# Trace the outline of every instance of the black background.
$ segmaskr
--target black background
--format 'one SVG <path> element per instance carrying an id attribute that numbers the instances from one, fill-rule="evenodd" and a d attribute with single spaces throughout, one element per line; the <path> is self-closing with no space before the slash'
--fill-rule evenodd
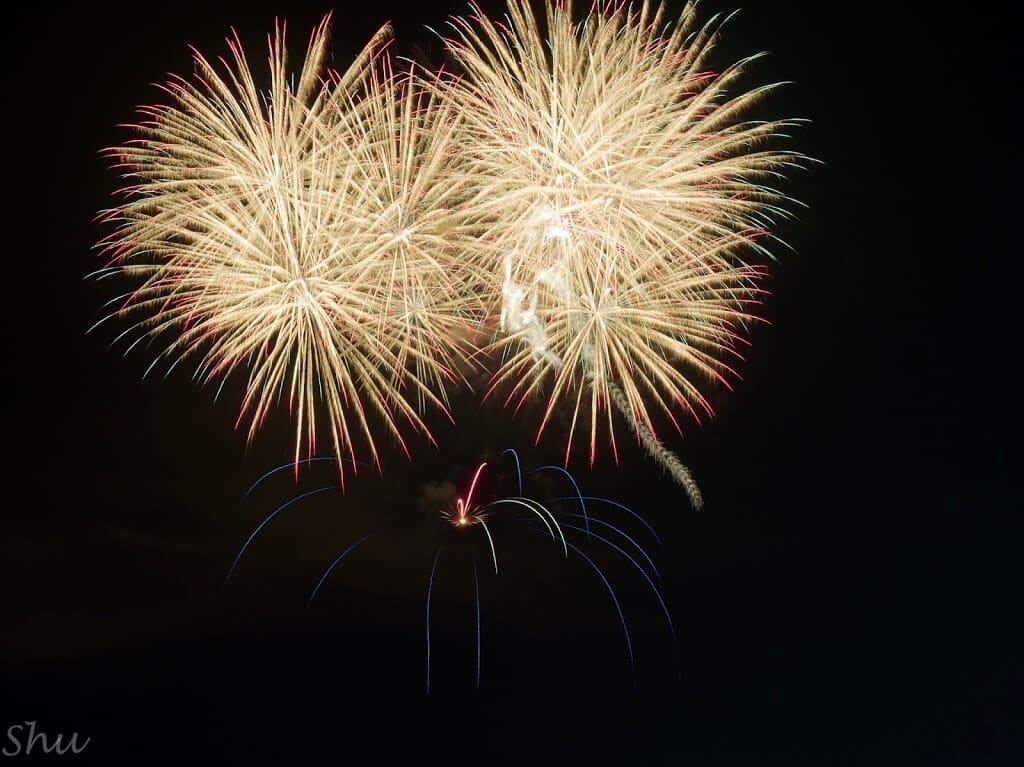
<path id="1" fill-rule="evenodd" d="M 7 194 L 7 502 L 4 509 L 2 746 L 11 749 L 7 727 L 35 720 L 39 729 L 91 738 L 77 763 L 146 764 L 207 757 L 227 763 L 404 763 L 472 760 L 479 764 L 1014 764 L 1019 760 L 1020 662 L 1014 644 L 1020 531 L 1009 440 L 1015 396 L 999 368 L 1017 351 L 996 314 L 1014 305 L 1012 218 L 1000 209 L 1018 151 L 1003 133 L 1008 111 L 995 83 L 1010 70 L 1009 49 L 996 42 L 1001 22 L 978 5 L 949 18 L 926 6 L 897 10 L 792 0 L 748 3 L 727 29 L 719 62 L 769 50 L 748 83 L 795 80 L 765 105 L 772 115 L 810 117 L 794 146 L 824 162 L 786 187 L 810 207 L 779 232 L 794 248 L 773 265 L 765 325 L 755 328 L 735 389 L 716 394 L 717 416 L 674 443 L 702 486 L 707 508 L 700 513 L 625 440 L 618 468 L 605 450 L 594 469 L 572 464 L 586 490 L 616 498 L 653 521 L 663 543 L 651 545 L 678 637 L 676 650 L 652 593 L 628 565 L 608 559 L 606 571 L 626 612 L 636 657 L 631 666 L 608 592 L 580 560 L 561 561 L 547 546 L 511 535 L 498 580 L 482 572 L 483 646 L 480 689 L 475 688 L 471 564 L 465 550 L 441 561 L 436 588 L 432 690 L 425 690 L 424 599 L 437 533 L 418 508 L 425 482 L 464 479 L 477 459 L 513 445 L 531 466 L 558 460 L 562 434 L 553 433 L 534 448 L 529 420 L 462 400 L 460 429 L 439 428 L 440 449 L 413 441 L 410 459 L 384 452 L 383 478 L 363 471 L 345 493 L 324 493 L 277 517 L 256 539 L 229 585 L 224 576 L 240 545 L 264 516 L 297 492 L 329 484 L 331 474 L 310 472 L 298 489 L 281 475 L 243 502 L 242 493 L 263 471 L 290 459 L 287 419 L 271 422 L 250 447 L 234 425 L 237 399 L 195 386 L 187 372 L 141 377 L 152 357 L 116 344 L 110 327 L 87 335 L 110 294 L 85 276 L 101 264 L 92 246 L 106 231 L 92 221 L 117 184 L 98 150 L 122 141 L 136 105 L 159 99 L 152 83 L 191 69 L 187 43 L 213 56 L 233 25 L 256 62 L 276 15 L 288 19 L 295 53 L 328 4 L 260 3 L 93 6 L 68 12 L 22 7 L 7 19 L 12 60 L 5 96 L 14 185 Z M 395 21 L 398 52 L 435 45 L 424 28 L 465 7 L 431 0 L 406 11 L 388 2 L 335 8 L 332 50 L 339 68 L 385 20 Z M 309 611 L 304 601 L 326 564 L 352 540 L 384 523 L 390 530 L 340 568 Z M 709 1 L 705 15 L 734 7 Z"/>

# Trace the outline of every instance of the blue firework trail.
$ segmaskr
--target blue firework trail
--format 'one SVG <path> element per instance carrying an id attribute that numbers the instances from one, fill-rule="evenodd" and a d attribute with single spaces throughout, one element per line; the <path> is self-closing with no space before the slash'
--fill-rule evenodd
<path id="1" fill-rule="evenodd" d="M 556 465 L 549 465 L 536 468 L 529 471 L 528 475 L 538 474 L 545 471 L 550 471 L 559 472 L 569 480 L 573 487 L 576 493 L 575 498 L 578 499 L 585 521 L 586 532 L 589 536 L 589 519 L 583 495 L 573 475 L 565 469 Z M 517 459 L 517 468 L 518 466 L 518 457 Z M 520 478 L 520 486 L 522 484 Z"/>
<path id="2" fill-rule="evenodd" d="M 281 512 L 303 499 L 326 492 L 337 490 L 337 486 L 327 486 L 303 493 L 279 506 L 262 520 L 249 536 L 236 556 L 229 570 L 226 578 L 226 582 L 230 580 L 236 569 L 242 557 L 259 532 L 274 518 Z"/>
<path id="3" fill-rule="evenodd" d="M 476 616 L 476 675 L 475 679 L 476 687 L 480 687 L 481 665 L 481 621 L 479 580 L 475 553 L 473 559 L 474 589 Z"/>
<path id="4" fill-rule="evenodd" d="M 595 533 L 591 535 L 596 539 L 604 543 L 619 553 L 634 566 L 650 587 L 660 605 L 665 616 L 668 627 L 674 642 L 675 640 L 675 631 L 669 610 L 660 592 L 653 579 L 637 561 L 637 560 L 626 551 L 610 540 Z M 564 525 L 568 528 L 583 531 L 579 527 Z M 646 557 L 646 552 L 641 551 Z M 654 574 L 658 575 L 656 569 Z"/>
<path id="5" fill-rule="evenodd" d="M 340 459 L 334 456 L 322 456 L 303 459 L 297 462 L 293 461 L 280 465 L 266 472 L 257 479 L 248 489 L 243 496 L 242 500 L 245 501 L 261 484 L 272 476 L 277 474 L 287 469 L 296 469 L 300 466 L 307 466 L 314 463 L 325 462 L 336 462 Z M 345 462 L 350 463 L 354 466 L 359 466 L 368 467 L 367 464 L 349 459 L 341 459 Z"/>
<path id="6" fill-rule="evenodd" d="M 314 588 L 307 602 L 307 608 L 311 605 L 318 592 L 324 583 L 333 571 L 346 556 L 368 539 L 382 532 L 382 528 L 365 535 L 345 548 L 342 552 L 329 566 L 324 572 Z"/>
<path id="7" fill-rule="evenodd" d="M 620 525 L 593 515 L 592 505 L 622 514 L 631 522 L 638 522 L 660 547 L 661 542 L 652 526 L 637 512 L 612 499 L 584 494 L 574 476 L 561 466 L 547 465 L 524 470 L 517 451 L 509 448 L 502 451 L 493 464 L 511 463 L 512 477 L 498 473 L 498 484 L 510 483 L 509 494 L 502 494 L 499 487 L 484 491 L 482 481 L 488 462 L 481 462 L 473 473 L 464 494 L 458 494 L 446 508 L 437 510 L 446 532 L 438 544 L 427 576 L 425 609 L 426 688 L 428 695 L 431 687 L 432 661 L 431 611 L 441 557 L 448 535 L 476 534 L 498 576 L 500 540 L 495 534 L 499 521 L 522 526 L 557 546 L 565 557 L 578 556 L 594 571 L 609 594 L 625 640 L 627 656 L 631 669 L 635 662 L 634 646 L 623 605 L 607 573 L 583 547 L 601 547 L 623 559 L 638 573 L 654 595 L 663 614 L 678 658 L 675 629 L 670 612 L 658 585 L 661 578 L 652 556 L 640 542 Z M 237 569 L 241 559 L 259 533 L 278 515 L 309 497 L 340 489 L 340 485 L 328 485 L 304 492 L 283 503 L 262 519 L 248 537 L 232 563 L 228 573 L 228 581 Z M 471 551 L 473 579 L 473 605 L 475 624 L 475 685 L 481 685 L 482 645 L 481 583 L 476 551 Z M 349 556 L 371 539 L 387 531 L 381 526 L 348 543 L 323 571 L 309 595 L 306 605 L 310 606 L 329 578 Z M 571 486 L 571 492 L 539 498 L 526 494 L 525 479 L 548 473 Z M 298 470 L 294 461 L 266 471 L 244 492 L 244 502 L 269 478 L 288 469 Z M 305 458 L 300 465 L 337 461 L 335 456 Z M 570 541 L 570 535 L 579 535 L 582 540 Z"/>
<path id="8" fill-rule="evenodd" d="M 629 661 L 632 666 L 635 660 L 628 625 L 619 601 L 613 588 L 602 570 L 591 558 L 575 545 L 570 544 L 571 548 L 589 564 L 595 571 L 601 579 L 610 594 L 619 617 L 623 628 Z"/>
<path id="9" fill-rule="evenodd" d="M 430 627 L 430 612 L 431 598 L 434 580 L 438 564 L 443 547 L 443 543 L 438 547 L 429 576 L 426 603 L 426 687 L 428 695 L 430 690 L 431 668 L 431 650 Z"/>

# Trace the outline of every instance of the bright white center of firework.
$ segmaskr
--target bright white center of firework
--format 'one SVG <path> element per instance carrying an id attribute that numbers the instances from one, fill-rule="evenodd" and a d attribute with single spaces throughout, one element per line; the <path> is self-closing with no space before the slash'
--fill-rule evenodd
<path id="1" fill-rule="evenodd" d="M 538 240 L 548 241 L 553 240 L 567 241 L 570 237 L 570 221 L 562 215 L 560 211 L 549 203 L 544 203 L 534 213 L 526 225 L 526 238 L 528 242 Z"/>
<path id="2" fill-rule="evenodd" d="M 314 316 L 322 316 L 330 303 L 330 298 L 332 291 L 332 286 L 319 278 L 306 275 L 295 275 L 289 281 L 281 283 L 279 289 L 279 310 L 297 310 L 301 315 L 311 321 Z"/>
<path id="3" fill-rule="evenodd" d="M 392 245 L 399 244 L 409 245 L 410 239 L 413 232 L 413 227 L 408 225 L 409 218 L 404 215 L 402 203 L 397 201 L 385 212 L 381 215 L 378 223 L 383 231 L 378 235 Z"/>
<path id="4" fill-rule="evenodd" d="M 427 305 L 421 295 L 406 295 L 404 299 L 405 307 L 404 319 L 413 319 L 422 318 L 426 316 Z"/>
<path id="5" fill-rule="evenodd" d="M 288 292 L 296 299 L 305 303 L 315 303 L 315 299 L 308 279 L 304 277 L 292 280 L 288 285 Z"/>
<path id="6" fill-rule="evenodd" d="M 412 232 L 412 227 L 404 227 L 406 228 L 397 229 L 389 234 L 383 236 L 390 237 L 391 244 L 400 244 L 409 245 Z"/>

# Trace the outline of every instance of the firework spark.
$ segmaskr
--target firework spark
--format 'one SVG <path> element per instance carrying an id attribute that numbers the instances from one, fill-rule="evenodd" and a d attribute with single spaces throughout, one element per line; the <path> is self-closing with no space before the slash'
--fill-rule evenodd
<path id="1" fill-rule="evenodd" d="M 493 537 L 485 521 L 488 516 L 497 510 L 505 508 L 525 509 L 539 519 L 551 537 L 560 540 L 567 555 L 567 542 L 557 520 L 543 504 L 522 495 L 502 497 L 483 504 L 474 504 L 474 494 L 481 475 L 487 466 L 486 461 L 477 467 L 465 496 L 457 496 L 451 506 L 441 512 L 442 518 L 456 528 L 461 529 L 478 525 L 483 529 L 488 541 L 495 572 L 498 573 L 498 559 Z M 504 451 L 515 456 L 517 471 L 519 471 L 518 458 L 514 451 Z M 520 475 L 518 485 L 522 484 Z"/>
<path id="2" fill-rule="evenodd" d="M 466 321 L 468 302 L 459 288 L 462 270 L 450 257 L 448 245 L 462 235 L 449 214 L 462 192 L 449 167 L 459 157 L 452 140 L 459 119 L 452 103 L 442 104 L 406 74 L 393 71 L 385 46 L 391 32 L 386 26 L 369 43 L 344 75 L 327 71 L 325 63 L 329 18 L 313 31 L 297 81 L 289 78 L 284 25 L 278 25 L 269 39 L 270 87 L 262 91 L 237 37 L 228 40 L 231 58 L 220 70 L 195 51 L 196 79 L 172 78 L 163 88 L 173 104 L 141 108 L 145 120 L 132 128 L 137 137 L 108 153 L 125 178 L 124 203 L 100 215 L 117 228 L 102 244 L 111 264 L 100 276 L 124 275 L 137 286 L 116 301 L 111 317 L 136 319 L 122 335 L 140 341 L 171 336 L 160 358 L 171 359 L 170 369 L 193 355 L 199 359 L 195 377 L 205 383 L 243 369 L 248 377 L 238 421 L 248 420 L 250 441 L 277 400 L 286 399 L 295 425 L 295 462 L 314 453 L 323 420 L 340 469 L 363 442 L 377 461 L 377 423 L 405 449 L 404 427 L 430 435 L 421 415 L 428 407 L 447 411 L 446 387 L 458 378 L 457 365 L 464 355 L 454 326 Z"/>
<path id="3" fill-rule="evenodd" d="M 583 21 L 574 24 L 571 0 L 546 2 L 545 32 L 527 0 L 509 0 L 506 21 L 497 24 L 476 8 L 472 18 L 454 18 L 445 44 L 462 73 L 459 78 L 436 77 L 433 87 L 458 104 L 464 117 L 460 140 L 469 158 L 460 169 L 473 177 L 477 192 L 465 215 L 481 235 L 464 257 L 491 276 L 480 286 L 504 333 L 494 345 L 505 355 L 494 382 L 510 387 L 509 401 L 522 401 L 549 386 L 538 438 L 556 411 L 570 411 L 566 463 L 577 432 L 588 431 L 591 464 L 604 434 L 616 452 L 613 409 L 624 415 L 642 446 L 662 464 L 700 507 L 701 496 L 687 468 L 657 437 L 652 413 L 660 412 L 678 428 L 679 409 L 699 419 L 713 412 L 703 390 L 709 381 L 728 385 L 744 329 L 757 318 L 762 270 L 743 261 L 751 255 L 766 255 L 770 225 L 785 214 L 788 200 L 776 187 L 784 172 L 802 165 L 805 157 L 772 148 L 796 121 L 757 121 L 744 116 L 774 85 L 739 91 L 736 82 L 756 56 L 713 74 L 706 65 L 720 33 L 720 18 L 699 27 L 692 3 L 667 33 L 664 7 L 645 0 L 638 11 L 621 2 L 598 1 Z"/>

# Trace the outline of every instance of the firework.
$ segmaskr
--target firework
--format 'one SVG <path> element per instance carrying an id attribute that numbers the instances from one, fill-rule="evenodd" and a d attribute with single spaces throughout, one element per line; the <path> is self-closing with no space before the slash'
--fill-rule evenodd
<path id="1" fill-rule="evenodd" d="M 405 449 L 405 427 L 430 435 L 421 415 L 428 408 L 446 409 L 446 390 L 463 355 L 454 326 L 466 320 L 471 303 L 459 289 L 462 269 L 450 259 L 449 245 L 462 235 L 449 215 L 462 190 L 449 168 L 459 156 L 451 141 L 458 119 L 452 104 L 441 104 L 404 73 L 394 72 L 384 46 L 391 32 L 383 27 L 343 75 L 325 67 L 328 18 L 313 31 L 297 80 L 289 77 L 283 24 L 269 37 L 269 89 L 262 90 L 237 38 L 228 39 L 231 57 L 220 70 L 195 51 L 196 78 L 172 78 L 163 88 L 172 104 L 141 108 L 145 120 L 132 128 L 137 137 L 108 152 L 125 178 L 124 202 L 101 216 L 117 228 L 102 244 L 111 262 L 101 276 L 126 276 L 136 287 L 117 300 L 109 317 L 135 319 L 122 335 L 135 341 L 169 338 L 162 354 L 172 369 L 184 359 L 197 357 L 196 379 L 224 381 L 236 369 L 248 375 L 238 423 L 247 420 L 250 441 L 276 402 L 286 400 L 295 426 L 295 462 L 315 452 L 318 433 L 326 429 L 340 469 L 356 454 L 356 442 L 366 445 L 377 461 L 378 424 Z"/>
<path id="2" fill-rule="evenodd" d="M 755 56 L 715 73 L 706 68 L 723 23 L 717 17 L 700 27 L 692 4 L 670 28 L 663 7 L 645 0 L 639 10 L 601 0 L 576 24 L 571 2 L 545 2 L 546 19 L 537 19 L 526 0 L 509 0 L 507 22 L 457 17 L 445 42 L 461 76 L 392 70 L 383 27 L 343 76 L 326 70 L 327 18 L 315 29 L 297 78 L 290 77 L 282 24 L 269 39 L 269 88 L 261 89 L 237 38 L 228 41 L 232 57 L 219 70 L 195 51 L 195 80 L 173 78 L 162 87 L 173 104 L 145 108 L 134 139 L 108 152 L 125 178 L 122 204 L 100 215 L 117 229 L 101 243 L 111 263 L 100 275 L 125 277 L 135 284 L 106 317 L 132 320 L 122 335 L 135 344 L 160 340 L 170 368 L 193 358 L 200 382 L 225 381 L 237 370 L 248 376 L 239 414 L 251 440 L 275 404 L 285 399 L 295 425 L 295 470 L 326 428 L 339 468 L 355 466 L 356 444 L 367 446 L 377 464 L 377 444 L 385 433 L 406 451 L 406 429 L 430 436 L 424 416 L 429 409 L 448 413 L 448 388 L 464 377 L 482 334 L 494 326 L 493 358 L 501 360 L 488 393 L 502 386 L 517 406 L 535 394 L 547 393 L 538 438 L 557 413 L 568 413 L 566 465 L 575 441 L 586 435 L 591 464 L 605 436 L 617 457 L 614 411 L 623 416 L 641 445 L 701 505 L 700 492 L 688 469 L 658 436 L 654 420 L 711 416 L 706 387 L 729 383 L 749 323 L 756 322 L 764 270 L 744 259 L 769 255 L 770 228 L 789 206 L 777 183 L 808 158 L 775 148 L 794 121 L 756 121 L 746 116 L 772 85 L 743 91 L 736 84 Z"/>
<path id="3" fill-rule="evenodd" d="M 438 534 L 424 539 L 432 553 L 426 579 L 425 622 L 427 688 L 429 692 L 432 669 L 431 609 L 435 582 L 439 569 L 453 566 L 468 573 L 469 567 L 456 561 L 467 556 L 466 546 L 457 544 L 468 543 L 472 563 L 475 624 L 475 680 L 479 687 L 482 661 L 481 580 L 477 565 L 478 554 L 492 563 L 495 578 L 500 574 L 498 550 L 503 550 L 503 557 L 523 556 L 526 552 L 507 542 L 497 528 L 526 527 L 556 547 L 565 558 L 579 557 L 597 576 L 609 596 L 622 629 L 628 662 L 634 663 L 633 639 L 620 600 L 607 571 L 598 564 L 597 550 L 631 566 L 656 598 L 674 642 L 676 632 L 659 586 L 660 577 L 652 556 L 638 539 L 647 536 L 660 543 L 654 529 L 637 512 L 614 500 L 584 494 L 573 475 L 560 466 L 541 466 L 523 470 L 517 452 L 507 448 L 492 462 L 481 462 L 470 475 L 463 492 L 455 494 L 450 502 L 427 510 L 429 516 L 443 523 L 432 528 Z M 228 572 L 228 582 L 258 535 L 278 516 L 314 496 L 340 490 L 337 483 L 329 483 L 298 494 L 278 506 L 261 520 L 243 543 Z M 371 530 L 346 544 L 319 576 L 306 602 L 309 607 L 330 578 L 350 555 L 389 531 L 386 525 Z M 568 492 L 564 495 L 526 491 L 526 480 L 548 474 L 548 488 L 561 481 Z M 595 506 L 612 511 L 643 528 L 642 532 L 628 533 L 625 524 L 612 522 L 607 515 L 594 515 Z M 270 476 L 293 468 L 290 462 L 265 473 L 244 494 L 247 499 Z M 333 457 L 303 459 L 302 466 L 322 461 L 334 461 Z M 378 562 L 386 557 L 386 549 L 378 549 L 373 558 Z M 495 465 L 502 465 L 503 471 L 495 471 Z"/>
<path id="4" fill-rule="evenodd" d="M 480 237 L 463 257 L 491 276 L 481 284 L 482 297 L 500 318 L 500 335 L 495 345 L 503 360 L 494 385 L 508 385 L 510 403 L 546 390 L 547 405 L 539 424 L 538 438 L 555 412 L 570 412 L 566 461 L 578 433 L 588 432 L 590 462 L 605 436 L 616 451 L 613 409 L 624 415 L 642 446 L 665 467 L 699 507 L 701 496 L 687 469 L 657 436 L 653 416 L 659 412 L 679 429 L 676 413 L 686 412 L 699 419 L 712 413 L 703 391 L 709 383 L 728 384 L 746 327 L 757 318 L 762 270 L 743 259 L 767 254 L 768 227 L 785 213 L 787 198 L 775 187 L 785 171 L 803 164 L 801 155 L 772 148 L 795 121 L 756 121 L 744 117 L 772 85 L 741 91 L 736 84 L 753 57 L 713 74 L 706 66 L 722 25 L 718 17 L 699 27 L 691 4 L 667 33 L 664 7 L 644 0 L 639 9 L 599 0 L 581 22 L 574 24 L 571 0 L 545 2 L 544 33 L 527 0 L 509 0 L 505 22 L 494 22 L 477 9 L 471 18 L 454 18 L 445 44 L 461 73 L 459 78 L 436 77 L 433 87 L 458 104 L 464 119 L 459 136 L 468 160 L 459 170 L 471 175 L 477 191 L 465 215 Z"/>

